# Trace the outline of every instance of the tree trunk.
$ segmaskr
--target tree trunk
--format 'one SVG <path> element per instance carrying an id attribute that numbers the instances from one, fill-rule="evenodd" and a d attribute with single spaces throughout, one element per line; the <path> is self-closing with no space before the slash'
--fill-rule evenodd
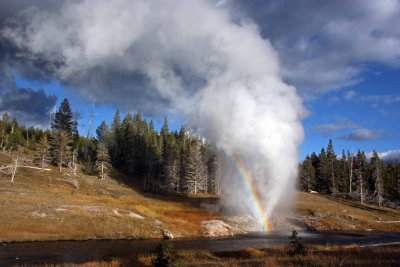
<path id="1" fill-rule="evenodd" d="M 61 148 L 60 151 L 60 155 L 59 168 L 59 172 L 62 173 L 62 166 L 63 156 L 63 152 Z"/>
<path id="2" fill-rule="evenodd" d="M 353 168 L 353 154 L 351 158 L 350 168 L 349 183 L 349 190 L 351 196 L 352 193 L 352 184 Z"/>
<path id="3" fill-rule="evenodd" d="M 41 171 L 43 171 L 44 167 L 45 155 L 44 152 L 42 156 L 41 167 Z"/>
<path id="4" fill-rule="evenodd" d="M 102 160 L 101 165 L 101 178 L 103 181 L 104 177 L 104 163 Z"/>
<path id="5" fill-rule="evenodd" d="M 12 182 L 14 182 L 14 179 L 16 174 L 18 163 L 18 155 L 17 157 L 14 161 L 14 165 L 12 171 L 11 183 Z"/>
<path id="6" fill-rule="evenodd" d="M 364 182 L 363 177 L 360 173 L 359 175 L 360 185 L 360 200 L 363 205 L 364 202 Z"/>

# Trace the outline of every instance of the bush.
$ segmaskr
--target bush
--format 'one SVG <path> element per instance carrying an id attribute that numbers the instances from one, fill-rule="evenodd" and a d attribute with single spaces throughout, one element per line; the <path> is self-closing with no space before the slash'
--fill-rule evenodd
<path id="1" fill-rule="evenodd" d="M 156 256 L 156 257 L 153 261 L 153 265 L 157 267 L 160 267 L 173 266 L 176 262 L 177 255 L 175 250 L 171 244 L 165 242 L 161 242 L 156 248 L 155 252 Z"/>
<path id="2" fill-rule="evenodd" d="M 290 256 L 301 255 L 305 254 L 305 250 L 303 244 L 301 243 L 301 239 L 302 238 L 298 237 L 298 232 L 295 230 L 293 230 L 291 236 L 289 236 L 289 243 L 287 249 L 287 254 Z"/>

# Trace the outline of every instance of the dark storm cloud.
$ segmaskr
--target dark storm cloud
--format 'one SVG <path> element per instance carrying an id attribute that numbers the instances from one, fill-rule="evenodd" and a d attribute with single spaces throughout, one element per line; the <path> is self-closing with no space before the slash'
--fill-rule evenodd
<path id="1" fill-rule="evenodd" d="M 46 125 L 48 123 L 49 113 L 56 103 L 57 97 L 47 95 L 43 90 L 35 91 L 31 89 L 27 88 L 21 88 L 8 91 L 0 95 L 0 112 L 8 112 L 12 116 L 17 118 L 21 122 L 28 122 L 28 123 L 40 126 Z"/>
<path id="2" fill-rule="evenodd" d="M 51 10 L 59 8 L 65 1 L 66 0 L 0 0 L 0 24 L 4 22 L 7 18 L 14 16 L 20 11 L 27 8 L 32 7 L 43 9 Z"/>
<path id="3" fill-rule="evenodd" d="M 363 73 L 368 70 L 367 63 L 378 63 L 388 65 L 396 68 L 400 66 L 400 27 L 400 1 L 393 0 L 381 1 L 364 1 L 360 0 L 346 1 L 316 1 L 300 0 L 296 1 L 282 0 L 266 0 L 243 1 L 235 0 L 211 1 L 221 8 L 229 9 L 239 24 L 242 18 L 254 20 L 259 26 L 263 37 L 271 41 L 279 56 L 281 64 L 280 68 L 284 79 L 298 88 L 301 94 L 307 98 L 314 98 L 328 91 L 342 88 L 360 82 Z M 54 31 L 54 38 L 60 37 L 59 43 L 54 41 L 53 45 L 60 45 L 64 42 L 76 42 L 67 53 L 56 51 L 54 57 L 41 57 L 42 53 L 31 53 L 19 51 L 19 57 L 29 63 L 27 67 L 19 65 L 17 69 L 28 78 L 47 77 L 64 62 L 65 57 L 77 56 L 77 51 L 82 50 L 86 53 L 95 46 L 91 43 L 86 47 L 79 47 L 79 36 L 68 37 L 67 32 L 63 35 L 55 32 L 69 30 L 69 26 L 80 28 L 81 14 L 96 20 L 91 14 L 102 13 L 101 4 L 94 6 L 91 13 L 85 13 L 90 4 L 86 1 L 64 0 L 60 1 L 44 0 L 32 1 L 26 0 L 0 1 L 0 24 L 5 24 L 6 17 L 14 17 L 7 20 L 10 28 L 15 30 L 13 38 L 30 32 L 20 30 L 29 24 L 31 32 L 44 27 Z M 95 32 L 99 30 L 97 26 L 112 27 L 118 25 L 119 29 L 124 29 L 123 23 L 138 24 L 136 20 L 127 18 L 119 11 L 119 17 L 107 25 L 98 25 L 89 30 Z M 116 39 L 102 39 L 102 33 L 99 38 L 94 34 L 93 43 L 100 48 L 105 47 L 100 42 L 115 42 L 117 47 L 122 37 L 118 34 Z M 82 9 L 74 14 L 68 14 L 68 10 L 75 2 L 81 2 Z M 137 71 L 132 77 L 140 77 L 133 84 L 143 84 L 144 77 Z M 28 39 L 37 49 L 41 41 L 36 39 Z M 31 8 L 31 11 L 22 16 L 19 11 Z M 118 66 L 113 70 L 113 64 L 108 64 L 111 72 L 118 72 Z M 142 97 L 139 88 L 135 98 Z M 124 54 L 126 47 L 122 46 L 120 53 Z M 123 5 L 118 0 L 114 6 Z M 86 31 L 82 34 L 90 34 L 93 32 Z M 107 13 L 103 13 L 103 17 L 108 18 Z M 69 16 L 62 20 L 63 14 Z M 150 46 L 146 49 L 158 49 Z M 142 96 L 144 100 L 150 96 Z M 121 34 L 129 35 L 128 31 Z M 54 22 L 57 25 L 47 25 Z M 133 33 L 136 27 L 131 27 Z M 104 53 L 112 52 L 106 49 Z M 132 78 L 126 80 L 132 83 Z M 54 48 L 49 46 L 50 51 Z M 165 96 L 162 101 L 166 102 Z"/>
<path id="4" fill-rule="evenodd" d="M 0 113 L 7 112 L 12 116 L 15 117 L 21 122 L 26 122 L 38 126 L 45 126 L 48 121 L 48 114 L 55 104 L 57 98 L 54 96 L 47 96 L 43 90 L 36 91 L 31 89 L 17 88 L 15 81 L 15 75 L 22 76 L 28 79 L 37 80 L 49 80 L 51 75 L 44 62 L 33 57 L 25 56 L 23 51 L 19 51 L 6 40 L 0 36 Z"/>

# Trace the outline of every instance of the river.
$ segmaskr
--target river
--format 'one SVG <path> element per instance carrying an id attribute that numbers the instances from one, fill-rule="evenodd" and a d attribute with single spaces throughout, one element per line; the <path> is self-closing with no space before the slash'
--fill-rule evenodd
<path id="1" fill-rule="evenodd" d="M 98 260 L 108 260 L 113 257 L 128 258 L 140 253 L 152 252 L 161 240 L 89 240 L 87 241 L 52 241 L 26 242 L 4 243 L 0 244 L 0 266 L 27 265 L 34 265 L 48 263 L 52 264 L 59 263 L 81 263 Z M 249 247 L 261 248 L 287 244 L 290 232 L 273 232 L 267 235 L 255 233 L 230 237 L 186 239 L 177 239 L 166 241 L 172 243 L 176 249 L 196 249 L 209 250 L 214 252 L 227 251 L 234 251 Z M 400 242 L 400 233 L 352 232 L 326 232 L 322 233 L 310 232 L 302 232 L 299 234 L 304 244 L 330 244 L 347 245 L 351 244 L 366 245 L 370 245 L 383 244 L 393 242 Z"/>

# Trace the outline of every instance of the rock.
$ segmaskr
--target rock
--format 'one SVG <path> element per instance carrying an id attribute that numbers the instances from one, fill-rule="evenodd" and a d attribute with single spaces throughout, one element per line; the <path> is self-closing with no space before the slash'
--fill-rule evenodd
<path id="1" fill-rule="evenodd" d="M 206 230 L 206 235 L 211 236 L 229 236 L 234 234 L 239 231 L 228 224 L 220 220 L 210 220 L 208 221 L 203 221 L 202 223 Z"/>
<path id="2" fill-rule="evenodd" d="M 169 231 L 166 229 L 162 229 L 162 233 L 163 239 L 174 239 L 174 235 Z"/>
<path id="3" fill-rule="evenodd" d="M 162 222 L 156 219 L 154 222 L 154 224 L 159 225 L 164 224 Z"/>

